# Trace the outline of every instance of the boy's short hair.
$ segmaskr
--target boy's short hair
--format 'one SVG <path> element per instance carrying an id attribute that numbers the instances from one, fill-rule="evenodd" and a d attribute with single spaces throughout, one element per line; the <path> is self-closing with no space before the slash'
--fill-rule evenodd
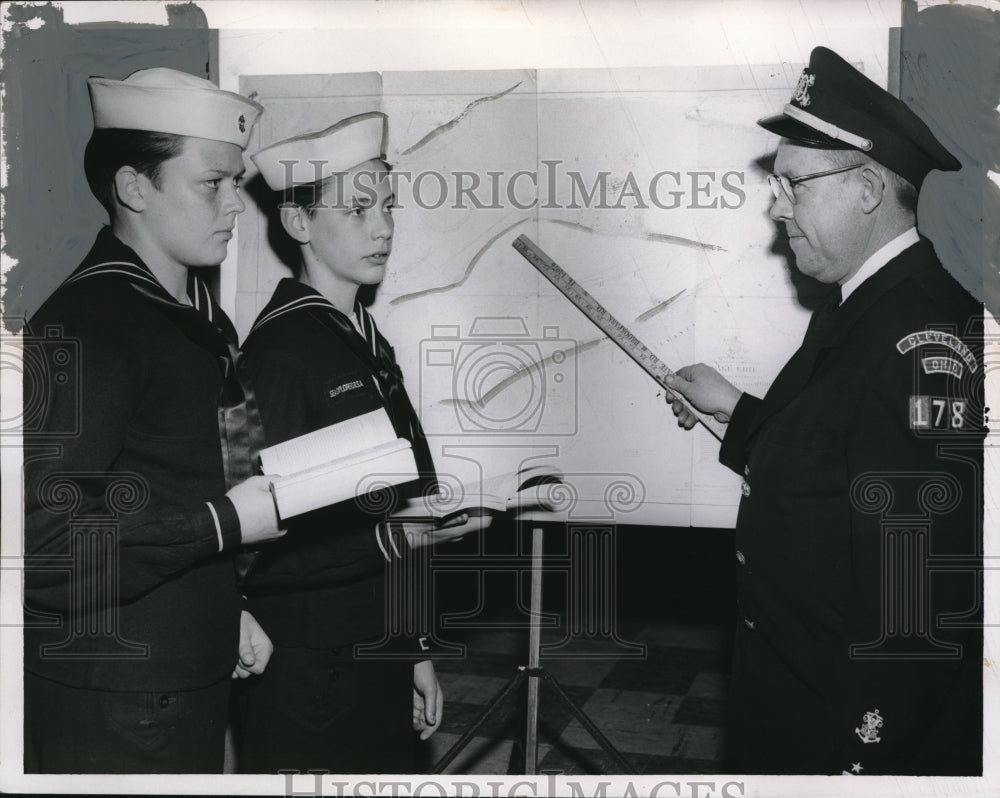
<path id="1" fill-rule="evenodd" d="M 180 155 L 187 137 L 177 134 L 118 128 L 95 129 L 86 148 L 84 158 L 84 168 L 89 187 L 94 195 L 106 210 L 113 222 L 117 214 L 117 204 L 114 185 L 115 176 L 121 167 L 130 166 L 150 179 L 154 186 L 159 187 L 160 169 L 165 161 Z"/>
<path id="2" fill-rule="evenodd" d="M 344 179 L 344 173 L 339 173 L 311 183 L 296 184 L 280 192 L 281 203 L 295 205 L 303 208 L 309 218 L 314 218 L 317 210 L 322 207 L 331 207 L 335 202 L 324 202 L 331 187 L 336 185 Z M 382 165 L 386 172 L 392 172 L 392 166 L 382 158 L 373 159 Z"/>

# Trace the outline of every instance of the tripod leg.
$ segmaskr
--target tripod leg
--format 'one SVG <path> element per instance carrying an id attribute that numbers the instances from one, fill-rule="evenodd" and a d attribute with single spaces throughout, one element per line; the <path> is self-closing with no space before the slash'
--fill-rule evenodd
<path id="1" fill-rule="evenodd" d="M 575 703 L 554 678 L 547 671 L 542 671 L 541 676 L 553 689 L 576 718 L 590 735 L 601 747 L 607 753 L 611 756 L 620 769 L 620 773 L 635 774 L 634 770 L 630 765 L 590 719 Z"/>
<path id="2" fill-rule="evenodd" d="M 440 774 L 468 744 L 485 721 L 520 684 L 526 677 L 525 671 L 520 670 L 496 695 L 482 712 L 476 720 L 441 758 L 431 767 L 430 774 Z"/>
<path id="3" fill-rule="evenodd" d="M 530 775 L 537 774 L 537 760 L 538 748 L 537 733 L 539 698 L 539 680 L 542 598 L 542 587 L 543 527 L 537 526 L 532 529 L 532 560 L 530 590 L 530 601 L 531 623 L 529 631 L 527 710 L 527 719 L 525 743 L 525 774 Z"/>

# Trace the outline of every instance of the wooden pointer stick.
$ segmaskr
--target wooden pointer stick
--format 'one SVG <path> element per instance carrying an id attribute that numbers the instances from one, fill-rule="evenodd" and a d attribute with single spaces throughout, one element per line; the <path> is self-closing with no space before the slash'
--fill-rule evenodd
<path id="1" fill-rule="evenodd" d="M 525 235 L 519 235 L 511 245 L 559 290 L 600 329 L 651 376 L 669 395 L 680 400 L 715 437 L 721 441 L 725 434 L 726 426 L 712 415 L 702 413 L 694 408 L 686 399 L 668 387 L 665 379 L 674 373 L 626 327 L 621 323 L 555 262 Z"/>

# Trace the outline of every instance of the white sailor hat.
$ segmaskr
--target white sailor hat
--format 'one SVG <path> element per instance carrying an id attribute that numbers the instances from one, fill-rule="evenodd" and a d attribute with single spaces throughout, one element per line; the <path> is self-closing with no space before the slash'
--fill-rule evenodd
<path id="1" fill-rule="evenodd" d="M 173 69 L 159 67 L 135 71 L 123 81 L 94 77 L 88 79 L 94 118 L 95 129 L 108 128 L 131 129 L 190 136 L 232 143 L 246 148 L 253 125 L 263 111 L 263 106 L 238 94 L 220 89 L 210 81 Z"/>
<path id="2" fill-rule="evenodd" d="M 343 173 L 369 160 L 384 159 L 387 133 L 387 118 L 385 114 L 373 111 L 346 118 L 319 132 L 302 134 L 273 144 L 251 155 L 251 159 L 258 168 L 267 184 L 274 191 L 286 190 L 294 185 L 317 182 L 333 175 Z"/>

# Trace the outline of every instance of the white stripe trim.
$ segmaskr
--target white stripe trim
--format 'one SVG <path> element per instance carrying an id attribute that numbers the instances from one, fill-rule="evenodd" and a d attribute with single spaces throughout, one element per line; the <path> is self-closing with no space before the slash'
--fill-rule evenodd
<path id="1" fill-rule="evenodd" d="M 197 310 L 207 316 L 208 320 L 214 324 L 214 311 L 213 304 L 208 287 L 203 280 L 196 276 L 195 281 L 197 288 L 198 299 Z"/>
<path id="2" fill-rule="evenodd" d="M 125 266 L 130 267 L 136 271 L 146 274 L 146 270 L 139 266 L 134 262 L 120 261 L 111 261 L 91 265 L 81 270 L 73 279 L 75 279 L 85 274 L 90 271 L 109 266 Z"/>
<path id="3" fill-rule="evenodd" d="M 272 320 L 284 314 L 301 308 L 313 306 L 325 308 L 333 308 L 333 305 L 326 300 L 319 297 L 304 297 L 292 301 L 272 311 L 255 323 L 254 328 L 255 329 Z"/>
<path id="4" fill-rule="evenodd" d="M 75 275 L 71 276 L 66 282 L 68 284 L 90 276 L 94 272 L 105 274 L 120 274 L 142 279 L 149 283 L 158 287 L 162 287 L 158 281 L 149 273 L 132 263 L 126 262 L 109 262 L 93 265 L 82 270 Z M 109 266 L 123 266 L 132 267 L 129 269 L 110 269 Z"/>
<path id="5" fill-rule="evenodd" d="M 849 132 L 817 117 L 791 104 L 786 104 L 783 110 L 785 115 L 835 139 L 865 151 L 871 151 L 873 144 L 871 140 Z"/>
<path id="6" fill-rule="evenodd" d="M 384 557 L 387 562 L 391 561 L 391 558 L 382 541 L 380 533 L 381 529 L 383 526 L 381 522 L 375 525 L 375 535 L 377 543 Z"/>
<path id="7" fill-rule="evenodd" d="M 376 330 L 373 319 L 366 309 L 359 305 L 358 308 L 360 310 L 362 318 L 362 323 L 365 327 L 364 336 L 370 347 L 373 356 L 377 359 Z"/>
<path id="8" fill-rule="evenodd" d="M 221 525 L 216 511 L 211 502 L 206 502 L 215 524 L 219 546 L 219 551 L 221 552 L 224 546 Z"/>
<path id="9" fill-rule="evenodd" d="M 367 337 L 362 327 L 362 323 L 359 319 L 357 313 L 353 312 L 348 316 L 348 319 L 357 333 L 363 340 L 367 341 Z"/>
<path id="10" fill-rule="evenodd" d="M 191 298 L 194 308 L 200 312 L 202 312 L 202 285 L 196 276 L 193 279 L 194 290 Z"/>
<path id="11" fill-rule="evenodd" d="M 401 558 L 402 556 L 399 550 L 391 533 L 391 528 L 388 533 L 388 539 L 391 546 L 394 552 L 398 558 Z"/>

